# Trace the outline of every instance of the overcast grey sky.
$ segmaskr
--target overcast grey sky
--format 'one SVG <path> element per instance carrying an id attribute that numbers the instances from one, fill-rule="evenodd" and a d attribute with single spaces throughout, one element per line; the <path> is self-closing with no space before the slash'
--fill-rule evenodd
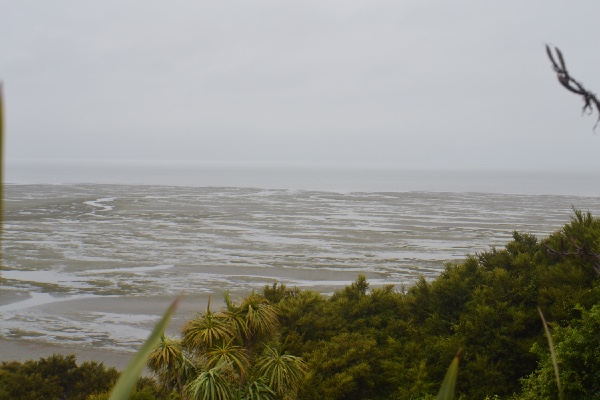
<path id="1" fill-rule="evenodd" d="M 569 167 L 600 168 L 600 134 L 592 131 L 596 117 L 581 117 L 581 100 L 559 87 L 543 49 L 546 42 L 562 48 L 571 73 L 592 90 L 600 91 L 600 1 L 382 1 L 376 0 L 310 1 L 263 0 L 251 1 L 166 1 L 0 0 L 0 78 L 4 83 L 7 137 L 7 158 L 188 160 L 209 161 L 385 164 L 418 167 Z"/>

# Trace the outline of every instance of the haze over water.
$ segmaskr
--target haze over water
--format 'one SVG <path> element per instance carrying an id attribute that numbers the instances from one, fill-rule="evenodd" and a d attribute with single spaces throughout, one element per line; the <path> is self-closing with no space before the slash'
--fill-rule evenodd
<path id="1" fill-rule="evenodd" d="M 422 191 L 431 192 L 466 192 L 520 194 L 549 194 L 595 196 L 600 195 L 600 171 L 592 169 L 546 168 L 495 168 L 447 167 L 415 168 L 385 165 L 337 164 L 228 163 L 180 161 L 70 160 L 8 160 L 5 181 L 13 184 L 38 183 L 58 184 L 65 183 L 86 183 L 179 186 L 208 187 L 240 187 L 335 191 L 340 193 L 363 191 L 400 192 Z"/>
<path id="2" fill-rule="evenodd" d="M 225 289 L 240 295 L 276 282 L 329 293 L 352 282 L 360 272 L 366 274 L 372 285 L 410 286 L 421 274 L 433 279 L 447 263 L 509 242 L 513 230 L 543 237 L 569 221 L 574 207 L 600 215 L 599 175 L 585 172 L 461 171 L 425 171 L 356 167 L 339 168 L 256 165 L 252 166 L 179 163 L 118 163 L 102 169 L 100 163 L 52 162 L 20 162 L 8 167 L 7 176 L 2 293 L 0 334 L 4 337 L 129 350 L 138 345 L 163 309 L 155 305 L 182 294 L 198 301 L 195 311 L 202 311 L 201 300 L 211 295 L 219 299 Z"/>

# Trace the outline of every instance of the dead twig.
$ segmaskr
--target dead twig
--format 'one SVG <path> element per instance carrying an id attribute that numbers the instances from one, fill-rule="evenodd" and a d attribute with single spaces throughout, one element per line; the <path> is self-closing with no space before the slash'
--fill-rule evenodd
<path id="1" fill-rule="evenodd" d="M 556 72 L 558 80 L 562 86 L 571 92 L 581 96 L 584 101 L 584 105 L 582 109 L 583 113 L 593 114 L 594 108 L 598 113 L 598 118 L 594 126 L 594 131 L 600 122 L 600 102 L 594 93 L 588 90 L 579 82 L 570 75 L 567 69 L 562 52 L 557 47 L 553 47 L 556 54 L 556 59 L 550 47 L 546 44 L 546 52 L 552 64 L 553 70 Z"/>
<path id="2" fill-rule="evenodd" d="M 593 252 L 589 251 L 586 249 L 578 246 L 571 240 L 572 245 L 576 248 L 576 252 L 570 252 L 564 250 L 564 244 L 561 243 L 562 250 L 556 250 L 552 248 L 547 244 L 544 245 L 548 253 L 555 256 L 572 257 L 582 257 L 592 261 L 594 270 L 599 277 L 600 275 L 600 254 Z"/>

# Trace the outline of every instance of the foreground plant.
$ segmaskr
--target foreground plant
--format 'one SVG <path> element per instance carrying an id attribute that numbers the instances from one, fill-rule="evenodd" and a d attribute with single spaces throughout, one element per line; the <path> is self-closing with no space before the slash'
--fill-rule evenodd
<path id="1" fill-rule="evenodd" d="M 460 359 L 460 355 L 463 349 L 459 349 L 452 361 L 448 369 L 436 398 L 436 400 L 450 400 L 454 399 L 455 393 L 456 383 L 458 374 L 458 370 Z"/>
<path id="2" fill-rule="evenodd" d="M 266 379 L 269 387 L 282 397 L 288 392 L 298 390 L 300 384 L 304 378 L 307 372 L 307 366 L 301 358 L 290 355 L 280 354 L 278 350 L 271 347 L 267 347 L 262 357 L 259 358 L 256 367 L 256 373 L 262 378 Z"/>
<path id="3" fill-rule="evenodd" d="M 188 357 L 180 340 L 168 337 L 163 334 L 159 343 L 152 352 L 147 362 L 148 368 L 156 375 L 161 377 L 164 388 L 167 392 L 176 389 L 182 397 L 184 393 L 184 384 L 190 377 L 195 376 L 196 371 L 192 361 Z"/>
<path id="4" fill-rule="evenodd" d="M 233 398 L 233 388 L 229 379 L 228 380 L 224 370 L 228 365 L 224 363 L 221 363 L 216 366 L 200 373 L 195 379 L 191 381 L 187 387 L 187 392 L 190 397 L 194 399 L 214 400 L 223 399 L 229 399 Z"/>
<path id="5" fill-rule="evenodd" d="M 205 311 L 189 321 L 182 327 L 181 340 L 164 338 L 155 348 L 147 365 L 166 389 L 176 388 L 182 398 L 199 399 L 294 399 L 307 373 L 307 366 L 301 358 L 287 354 L 282 354 L 277 348 L 277 339 L 276 335 L 278 320 L 276 309 L 260 294 L 253 292 L 238 304 L 233 301 L 228 293 L 225 294 L 225 306 L 219 311 L 211 311 L 210 300 Z"/>
<path id="6" fill-rule="evenodd" d="M 162 318 L 156 326 L 147 340 L 138 351 L 129 363 L 123 373 L 118 380 L 110 395 L 109 400 L 127 400 L 133 391 L 138 380 L 145 366 L 153 351 L 164 335 L 164 332 L 178 304 L 178 300 L 175 300 L 168 309 Z"/>

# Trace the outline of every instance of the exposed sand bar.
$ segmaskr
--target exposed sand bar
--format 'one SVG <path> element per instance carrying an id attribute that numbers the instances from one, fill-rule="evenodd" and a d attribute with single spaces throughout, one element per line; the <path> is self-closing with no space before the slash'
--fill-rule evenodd
<path id="1" fill-rule="evenodd" d="M 89 331 L 74 326 L 60 329 L 41 335 L 35 331 L 12 329 L 9 335 L 0 336 L 0 361 L 17 361 L 35 360 L 55 354 L 76 355 L 78 362 L 89 361 L 97 361 L 122 369 L 140 345 L 141 341 L 149 335 L 152 328 L 173 301 L 175 297 L 161 296 L 132 296 L 54 297 L 47 293 L 30 292 L 26 290 L 3 287 L 0 291 L 0 308 L 7 308 L 17 315 L 26 316 L 31 312 L 54 320 L 79 322 L 95 318 L 97 330 Z M 212 310 L 219 310 L 223 305 L 224 290 L 217 294 L 199 293 L 182 297 L 178 308 L 167 330 L 168 335 L 177 335 L 185 321 L 206 310 L 210 295 Z M 138 338 L 135 342 L 118 342 L 119 333 L 128 332 L 133 329 Z M 247 290 L 231 292 L 232 299 L 237 302 L 250 292 Z M 324 285 L 318 288 L 326 292 L 333 292 L 338 286 Z M 101 317 L 103 323 L 97 323 Z"/>
<path id="2" fill-rule="evenodd" d="M 108 366 L 113 366 L 119 369 L 123 369 L 135 351 L 109 349 L 92 344 L 73 341 L 66 343 L 15 337 L 10 338 L 0 337 L 0 361 L 16 361 L 36 360 L 55 354 L 76 355 L 78 362 L 89 361 L 99 361 Z M 88 313 L 109 312 L 115 315 L 130 315 L 132 319 L 141 314 L 156 316 L 156 321 L 174 299 L 170 298 L 124 297 L 84 298 L 47 303 L 34 306 L 38 311 L 48 315 L 66 317 L 75 313 Z M 208 302 L 208 294 L 194 297 L 183 297 L 168 329 L 168 333 L 172 335 L 176 334 L 183 323 L 197 313 L 205 310 Z M 28 297 L 26 292 L 4 291 L 0 297 L 4 306 L 21 302 L 26 301 Z M 221 299 L 215 299 L 213 303 L 214 307 L 220 307 Z M 153 322 L 149 322 L 147 332 L 148 336 L 153 326 Z"/>
<path id="3" fill-rule="evenodd" d="M 45 358 L 54 354 L 75 355 L 79 364 L 85 361 L 96 361 L 104 363 L 106 366 L 115 367 L 120 370 L 124 368 L 131 358 L 134 353 L 129 351 L 128 353 L 80 346 L 63 346 L 56 344 L 32 341 L 33 340 L 9 340 L 0 338 L 0 361 L 18 361 L 37 360 L 41 358 Z"/>

